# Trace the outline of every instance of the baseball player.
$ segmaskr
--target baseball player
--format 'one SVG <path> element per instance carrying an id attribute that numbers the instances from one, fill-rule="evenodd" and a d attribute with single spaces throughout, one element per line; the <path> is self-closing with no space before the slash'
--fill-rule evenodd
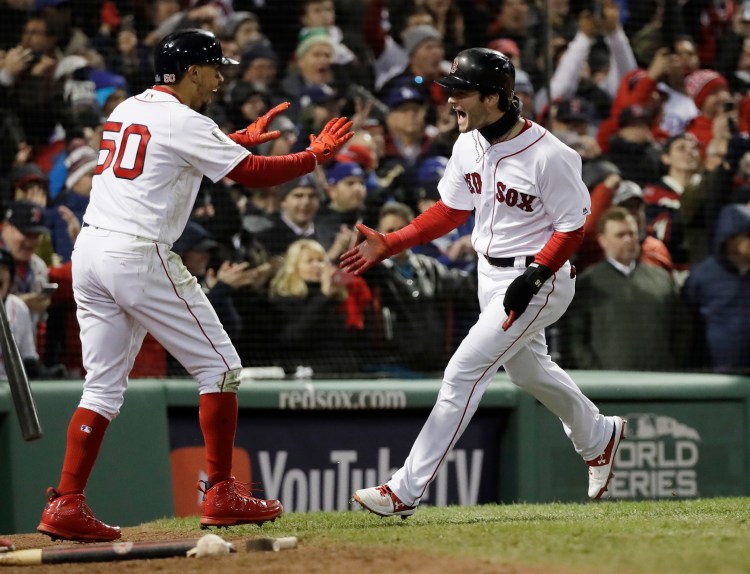
<path id="1" fill-rule="evenodd" d="M 346 118 L 334 118 L 303 152 L 278 157 L 257 157 L 244 148 L 279 137 L 280 132 L 265 132 L 272 118 L 289 105 L 279 105 L 242 131 L 225 136 L 213 121 L 201 113 L 223 81 L 220 66 L 237 62 L 224 57 L 219 40 L 202 30 L 184 30 L 165 37 L 155 48 L 154 59 L 156 86 L 117 105 L 105 124 L 91 197 L 73 253 L 73 283 L 86 375 L 81 401 L 70 422 L 61 478 L 56 488 L 50 488 L 38 530 L 54 538 L 87 542 L 117 540 L 121 528 L 98 521 L 85 503 L 84 491 L 107 427 L 119 413 L 133 363 L 147 330 L 174 356 L 197 381 L 200 394 L 199 420 L 205 442 L 208 479 L 198 486 L 205 493 L 200 522 L 203 527 L 267 522 L 283 514 L 280 501 L 253 498 L 247 485 L 236 483 L 232 475 L 232 452 L 237 421 L 237 394 L 241 364 L 236 351 L 196 280 L 170 248 L 185 227 L 204 174 L 215 182 L 227 177 L 249 187 L 269 187 L 313 171 L 316 165 L 329 159 L 353 134 Z"/>
<path id="2" fill-rule="evenodd" d="M 448 100 L 456 113 L 460 133 L 439 186 L 441 200 L 401 230 L 384 235 L 362 225 L 357 226 L 364 240 L 342 256 L 341 267 L 357 275 L 391 255 L 441 236 L 465 222 L 474 210 L 476 219 L 471 241 L 478 254 L 478 291 L 481 315 L 447 365 L 439 396 L 403 467 L 384 485 L 357 490 L 352 497 L 366 509 L 381 516 L 408 516 L 414 513 L 427 488 L 470 421 L 488 385 L 502 364 L 514 383 L 526 390 L 559 417 L 576 450 L 589 465 L 589 497 L 599 499 L 607 490 L 617 449 L 624 435 L 624 421 L 619 417 L 606 417 L 585 397 L 568 375 L 551 360 L 545 343 L 544 328 L 558 320 L 574 297 L 574 274 L 568 260 L 581 242 L 585 219 L 590 210 L 589 194 L 581 179 L 581 158 L 542 127 L 520 116 L 520 103 L 513 93 L 515 69 L 506 55 L 490 49 L 474 48 L 460 52 L 452 63 L 451 74 L 437 81 L 451 93 Z"/>

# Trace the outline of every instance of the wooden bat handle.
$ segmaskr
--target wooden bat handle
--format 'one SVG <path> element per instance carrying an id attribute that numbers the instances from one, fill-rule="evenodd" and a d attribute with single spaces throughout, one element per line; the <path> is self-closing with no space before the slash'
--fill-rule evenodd
<path id="1" fill-rule="evenodd" d="M 268 551 L 277 552 L 281 550 L 295 548 L 298 542 L 296 537 L 292 536 L 291 537 L 271 538 L 261 538 L 251 539 L 246 542 L 246 551 Z"/>
<path id="2" fill-rule="evenodd" d="M 35 565 L 42 564 L 42 549 L 29 549 L 25 550 L 19 550 L 0 554 L 0 566 L 16 566 Z"/>

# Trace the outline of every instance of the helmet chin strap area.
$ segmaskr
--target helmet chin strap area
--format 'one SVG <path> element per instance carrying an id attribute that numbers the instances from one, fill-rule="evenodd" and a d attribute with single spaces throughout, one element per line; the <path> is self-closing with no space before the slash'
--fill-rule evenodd
<path id="1" fill-rule="evenodd" d="M 499 120 L 489 125 L 479 129 L 479 131 L 484 138 L 491 143 L 493 143 L 507 135 L 510 130 L 514 127 L 520 116 L 521 108 L 521 103 L 517 97 L 513 95 L 510 108 Z"/>

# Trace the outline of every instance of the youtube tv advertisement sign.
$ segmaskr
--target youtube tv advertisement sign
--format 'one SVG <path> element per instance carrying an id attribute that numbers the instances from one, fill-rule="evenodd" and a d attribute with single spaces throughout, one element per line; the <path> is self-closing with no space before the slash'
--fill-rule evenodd
<path id="1" fill-rule="evenodd" d="M 361 410 L 304 410 L 282 411 L 240 409 L 234 456 L 234 473 L 238 480 L 254 483 L 255 493 L 258 497 L 281 500 L 287 512 L 359 510 L 359 505 L 350 503 L 351 494 L 358 488 L 383 484 L 401 466 L 429 413 L 429 409 Z M 507 425 L 508 413 L 502 409 L 480 410 L 444 463 L 421 503 L 442 506 L 459 504 L 468 505 L 497 502 L 501 471 L 500 454 L 501 437 Z M 169 415 L 169 427 L 176 514 L 181 516 L 198 514 L 202 495 L 196 488 L 196 482 L 206 479 L 202 436 L 194 409 L 171 408 Z"/>

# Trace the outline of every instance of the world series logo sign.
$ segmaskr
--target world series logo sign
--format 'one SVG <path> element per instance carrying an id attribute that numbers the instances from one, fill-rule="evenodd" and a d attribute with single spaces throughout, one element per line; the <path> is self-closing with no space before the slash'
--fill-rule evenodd
<path id="1" fill-rule="evenodd" d="M 697 430 L 672 417 L 650 413 L 631 413 L 626 416 L 628 423 L 628 435 L 619 448 L 615 464 L 615 475 L 609 487 L 611 497 L 624 499 L 637 498 L 657 498 L 676 497 L 689 498 L 698 496 L 698 477 L 696 468 L 700 457 L 700 447 L 701 437 Z"/>

